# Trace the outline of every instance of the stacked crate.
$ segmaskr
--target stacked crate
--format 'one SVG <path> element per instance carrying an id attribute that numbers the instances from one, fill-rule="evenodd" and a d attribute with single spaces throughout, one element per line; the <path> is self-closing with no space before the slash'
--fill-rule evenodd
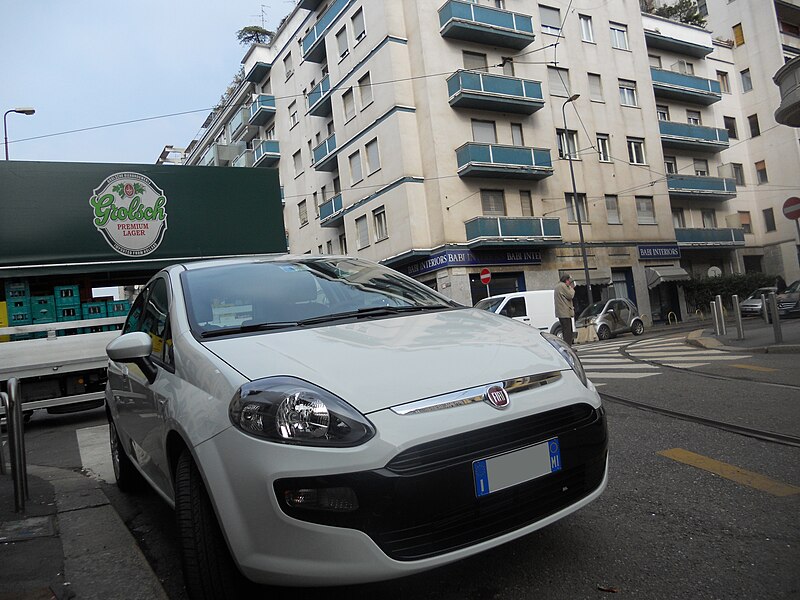
<path id="1" fill-rule="evenodd" d="M 27 281 L 23 280 L 10 280 L 5 282 L 6 307 L 9 327 L 32 324 L 31 301 L 29 286 Z M 12 340 L 18 340 L 29 339 L 33 336 L 29 334 L 17 334 L 12 336 Z"/>
<path id="2" fill-rule="evenodd" d="M 81 304 L 81 313 L 82 319 L 94 319 L 105 318 L 107 315 L 107 310 L 106 301 L 92 301 Z M 106 330 L 107 328 L 100 326 L 88 327 L 80 329 L 80 333 L 92 333 Z"/>
<path id="3" fill-rule="evenodd" d="M 7 304 L 4 300 L 0 304 L 0 328 L 4 328 L 9 326 L 8 319 Z M 6 335 L 0 335 L 0 342 L 6 342 L 10 340 L 10 336 Z"/>
<path id="4" fill-rule="evenodd" d="M 106 304 L 107 308 L 107 317 L 123 316 L 127 316 L 130 309 L 130 300 L 108 300 Z M 118 325 L 113 325 L 106 328 L 108 330 L 122 330 L 122 324 Z"/>
<path id="5" fill-rule="evenodd" d="M 81 320 L 82 316 L 81 312 L 80 293 L 78 285 L 69 285 L 65 286 L 54 286 L 56 321 L 61 322 L 76 321 Z M 59 330 L 59 335 L 63 335 L 63 330 Z"/>
<path id="6" fill-rule="evenodd" d="M 49 296 L 31 296 L 31 303 L 32 323 L 36 324 L 51 323 L 56 321 L 56 316 L 55 297 L 51 295 Z M 33 338 L 42 338 L 47 337 L 47 332 L 39 332 L 33 334 Z"/>

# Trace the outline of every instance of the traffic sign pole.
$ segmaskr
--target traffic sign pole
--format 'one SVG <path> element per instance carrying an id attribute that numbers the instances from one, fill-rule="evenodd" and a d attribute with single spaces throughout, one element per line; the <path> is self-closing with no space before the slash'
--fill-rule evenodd
<path id="1" fill-rule="evenodd" d="M 487 268 L 483 268 L 480 273 L 480 278 L 481 282 L 485 284 L 487 292 L 487 297 L 491 296 L 489 285 L 491 278 L 491 271 Z"/>

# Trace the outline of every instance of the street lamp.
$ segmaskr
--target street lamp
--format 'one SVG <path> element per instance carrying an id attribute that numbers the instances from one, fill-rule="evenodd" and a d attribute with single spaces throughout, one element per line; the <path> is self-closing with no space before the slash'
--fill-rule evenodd
<path id="1" fill-rule="evenodd" d="M 17 108 L 11 109 L 5 112 L 3 116 L 4 141 L 5 145 L 5 160 L 9 160 L 8 144 L 7 129 L 7 115 L 10 113 L 17 113 L 27 115 L 32 115 L 36 112 L 34 108 L 26 107 Z"/>
<path id="2" fill-rule="evenodd" d="M 564 152 L 567 156 L 571 179 L 573 194 L 573 201 L 577 218 L 579 232 L 580 248 L 582 257 L 584 274 L 587 291 L 587 296 L 588 304 L 591 305 L 593 301 L 589 271 L 582 222 L 580 203 L 579 203 L 574 172 L 572 152 L 569 146 L 569 138 L 567 122 L 565 110 L 566 105 L 573 102 L 579 98 L 580 94 L 573 94 L 563 103 L 561 111 L 564 124 Z"/>

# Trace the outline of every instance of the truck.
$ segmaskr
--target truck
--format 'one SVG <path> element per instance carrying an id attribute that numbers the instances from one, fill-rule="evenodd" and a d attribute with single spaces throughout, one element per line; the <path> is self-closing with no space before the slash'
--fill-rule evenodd
<path id="1" fill-rule="evenodd" d="M 27 420 L 37 408 L 53 413 L 73 412 L 102 405 L 106 381 L 106 345 L 119 334 L 126 317 L 132 294 L 160 269 L 170 264 L 206 258 L 282 253 L 287 251 L 280 186 L 277 169 L 133 164 L 7 161 L 0 163 L 0 210 L 3 217 L 0 227 L 0 391 L 5 391 L 10 377 L 19 379 L 22 407 Z"/>

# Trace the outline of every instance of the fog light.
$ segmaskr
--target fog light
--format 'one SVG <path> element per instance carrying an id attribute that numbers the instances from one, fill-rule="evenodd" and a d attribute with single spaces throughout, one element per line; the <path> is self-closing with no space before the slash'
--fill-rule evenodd
<path id="1" fill-rule="evenodd" d="M 298 508 L 336 512 L 351 512 L 358 509 L 358 500 L 353 489 L 346 487 L 339 487 L 335 488 L 310 488 L 285 491 L 285 501 L 291 508 Z"/>

